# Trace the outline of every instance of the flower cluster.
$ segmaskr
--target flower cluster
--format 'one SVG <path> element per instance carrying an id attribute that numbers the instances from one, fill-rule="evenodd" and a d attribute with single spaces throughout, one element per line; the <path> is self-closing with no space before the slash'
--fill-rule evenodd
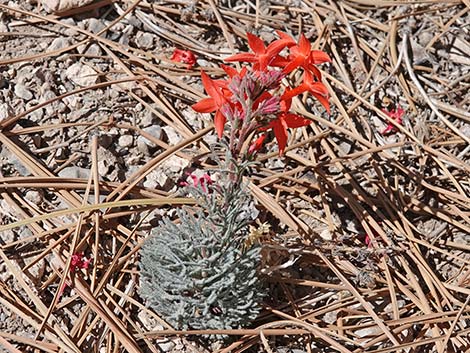
<path id="1" fill-rule="evenodd" d="M 278 143 L 280 155 L 284 152 L 287 143 L 288 133 L 288 128 L 295 128 L 309 125 L 311 121 L 290 111 L 293 97 L 306 92 L 314 96 L 329 113 L 328 90 L 321 81 L 321 73 L 315 65 L 331 61 L 330 57 L 324 52 L 319 50 L 312 50 L 310 43 L 302 33 L 297 43 L 292 37 L 285 33 L 277 31 L 279 38 L 267 45 L 257 36 L 247 32 L 248 44 L 252 53 L 240 53 L 226 58 L 225 62 L 246 62 L 251 63 L 240 71 L 225 65 L 220 65 L 229 78 L 220 80 L 212 80 L 205 72 L 201 71 L 202 83 L 209 97 L 202 100 L 192 106 L 195 111 L 203 113 L 210 113 L 215 112 L 214 123 L 219 139 L 223 136 L 225 125 L 228 120 L 231 126 L 230 135 L 230 149 L 233 156 L 238 156 L 247 140 L 255 135 L 259 135 L 248 149 L 248 153 L 252 153 L 261 148 L 266 138 L 268 131 L 272 130 Z M 298 86 L 293 88 L 283 85 L 281 81 L 284 77 L 298 69 L 302 69 L 302 83 Z"/>

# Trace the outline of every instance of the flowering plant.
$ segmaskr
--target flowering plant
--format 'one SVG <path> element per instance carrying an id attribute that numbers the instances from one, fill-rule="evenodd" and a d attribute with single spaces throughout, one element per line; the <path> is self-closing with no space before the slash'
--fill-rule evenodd
<path id="1" fill-rule="evenodd" d="M 314 96 L 329 113 L 328 90 L 321 81 L 321 73 L 315 65 L 332 61 L 326 52 L 311 49 L 310 43 L 302 33 L 297 43 L 290 35 L 277 30 L 278 38 L 266 46 L 260 38 L 247 32 L 249 48 L 254 52 L 236 54 L 225 59 L 226 62 L 246 62 L 251 63 L 240 71 L 226 65 L 220 65 L 229 78 L 222 80 L 213 80 L 202 70 L 201 75 L 203 86 L 210 97 L 203 99 L 192 106 L 195 111 L 203 113 L 210 113 L 215 112 L 214 123 L 219 139 L 223 136 L 226 122 L 230 122 L 229 148 L 234 157 L 238 157 L 246 143 L 255 135 L 259 135 L 247 150 L 250 155 L 261 148 L 267 136 L 269 129 L 273 131 L 279 147 L 279 154 L 283 153 L 287 144 L 288 128 L 295 128 L 309 125 L 312 121 L 291 112 L 292 98 L 302 93 L 307 92 Z M 298 69 L 302 69 L 302 82 L 299 86 L 292 88 L 281 82 L 284 77 Z M 287 55 L 281 55 L 286 48 Z"/>

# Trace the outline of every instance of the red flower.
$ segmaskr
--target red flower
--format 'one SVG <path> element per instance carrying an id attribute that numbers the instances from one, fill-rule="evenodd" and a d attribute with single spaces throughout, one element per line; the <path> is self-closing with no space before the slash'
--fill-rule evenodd
<path id="1" fill-rule="evenodd" d="M 301 67 L 313 73 L 317 79 L 321 79 L 321 75 L 319 70 L 314 65 L 332 61 L 326 52 L 318 50 L 311 50 L 311 46 L 305 35 L 301 34 L 298 44 L 294 41 L 294 39 L 287 34 L 280 31 L 276 31 L 279 36 L 286 42 L 290 52 L 288 59 L 281 60 L 277 62 L 278 66 L 284 66 L 283 72 L 287 74 L 291 72 L 298 67 Z"/>
<path id="2" fill-rule="evenodd" d="M 74 272 L 79 269 L 88 269 L 89 266 L 92 260 L 91 259 L 87 259 L 84 257 L 84 253 L 76 253 L 72 255 L 72 257 L 70 267 L 70 272 Z"/>
<path id="3" fill-rule="evenodd" d="M 285 99 L 289 99 L 302 93 L 306 91 L 310 93 L 316 98 L 318 99 L 320 103 L 324 106 L 328 113 L 330 113 L 330 108 L 328 98 L 329 94 L 327 89 L 323 83 L 315 81 L 313 81 L 313 77 L 311 73 L 305 70 L 304 75 L 304 79 L 303 83 L 299 86 L 291 90 L 287 91 L 284 95 Z"/>
<path id="4" fill-rule="evenodd" d="M 276 119 L 272 120 L 268 126 L 272 128 L 276 139 L 278 143 L 279 147 L 279 154 L 282 155 L 287 144 L 287 140 L 288 136 L 287 129 L 290 128 L 296 128 L 304 126 L 311 124 L 311 120 L 302 117 L 288 112 L 290 108 L 291 104 L 291 98 L 286 98 L 284 94 L 281 98 L 281 112 Z"/>
<path id="5" fill-rule="evenodd" d="M 202 113 L 208 113 L 216 111 L 214 122 L 215 128 L 220 139 L 222 137 L 225 123 L 226 119 L 221 110 L 224 104 L 228 103 L 227 98 L 222 91 L 222 85 L 218 84 L 214 81 L 210 79 L 208 75 L 203 71 L 201 69 L 201 76 L 203 85 L 210 98 L 206 98 L 191 106 L 196 111 Z"/>
<path id="6" fill-rule="evenodd" d="M 190 69 L 195 65 L 196 61 L 196 58 L 194 54 L 194 53 L 189 50 L 185 50 L 175 49 L 171 58 L 172 61 L 184 63 L 188 64 L 186 69 Z"/>
<path id="7" fill-rule="evenodd" d="M 281 50 L 287 46 L 288 42 L 287 40 L 281 38 L 272 42 L 266 47 L 263 41 L 258 37 L 250 33 L 247 33 L 248 40 L 248 44 L 251 49 L 254 53 L 244 53 L 236 54 L 225 59 L 226 62 L 231 62 L 238 61 L 249 62 L 254 63 L 253 68 L 256 70 L 264 71 L 271 63 L 277 56 Z"/>
<path id="8" fill-rule="evenodd" d="M 389 111 L 385 109 L 381 110 L 396 122 L 396 123 L 401 125 L 403 121 L 404 110 L 399 106 L 397 106 L 397 109 L 393 109 Z M 396 127 L 391 123 L 389 123 L 385 129 L 381 132 L 382 135 L 386 135 L 392 132 L 392 131 L 396 131 Z"/>
<path id="9" fill-rule="evenodd" d="M 259 151 L 263 145 L 265 138 L 266 140 L 267 135 L 268 134 L 264 133 L 253 142 L 250 146 L 248 152 L 249 154 L 253 154 L 255 151 Z"/>

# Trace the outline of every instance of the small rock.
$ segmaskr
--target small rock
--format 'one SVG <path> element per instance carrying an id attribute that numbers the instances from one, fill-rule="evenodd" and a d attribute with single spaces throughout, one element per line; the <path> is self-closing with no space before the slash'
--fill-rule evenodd
<path id="1" fill-rule="evenodd" d="M 137 317 L 142 325 L 143 325 L 145 329 L 150 330 L 158 330 L 153 328 L 155 326 L 156 322 L 156 320 L 152 317 L 148 315 L 147 311 L 143 310 L 141 310 L 137 315 Z M 163 330 L 163 327 L 160 329 Z"/>
<path id="2" fill-rule="evenodd" d="M 141 126 L 146 127 L 153 125 L 155 122 L 155 116 L 153 113 L 149 112 L 145 112 L 141 120 Z"/>
<path id="3" fill-rule="evenodd" d="M 169 180 L 168 176 L 161 170 L 153 170 L 153 171 L 149 173 L 146 177 L 145 181 L 143 182 L 143 186 L 150 189 L 165 189 Z"/>
<path id="4" fill-rule="evenodd" d="M 169 126 L 164 126 L 163 129 L 166 135 L 168 143 L 171 145 L 175 145 L 181 141 L 182 139 L 181 135 L 177 133 L 177 132 L 173 127 Z"/>
<path id="5" fill-rule="evenodd" d="M 160 349 L 164 352 L 168 352 L 170 351 L 176 346 L 174 342 L 170 341 L 166 341 L 168 342 L 159 342 L 158 345 Z"/>
<path id="6" fill-rule="evenodd" d="M 150 140 L 143 136 L 139 136 L 137 139 L 137 145 L 140 151 L 144 153 L 144 154 L 148 154 L 149 150 L 149 148 L 154 148 L 158 146 Z M 142 130 L 151 136 L 156 138 L 159 139 L 161 138 L 162 128 L 158 125 L 154 125 L 147 127 Z"/>
<path id="7" fill-rule="evenodd" d="M 104 23 L 100 20 L 95 18 L 89 18 L 87 21 L 87 27 L 86 25 L 87 30 L 95 34 L 99 32 L 106 27 Z"/>
<path id="8" fill-rule="evenodd" d="M 3 158 L 5 162 L 1 163 L 4 164 L 12 164 L 15 169 L 21 176 L 26 176 L 30 175 L 30 172 L 16 156 L 15 154 L 10 152 L 8 148 L 2 148 L 0 154 L 0 163 Z"/>
<path id="9" fill-rule="evenodd" d="M 68 67 L 65 74 L 68 79 L 77 85 L 84 87 L 86 87 L 94 84 L 98 82 L 98 77 L 97 72 L 87 65 L 84 65 L 80 63 L 76 63 Z"/>
<path id="10" fill-rule="evenodd" d="M 13 242 L 15 239 L 15 233 L 10 229 L 0 232 L 0 239 L 2 243 L 6 243 L 7 244 Z M 4 216 L 3 214 L 2 216 Z"/>
<path id="11" fill-rule="evenodd" d="M 332 311 L 325 314 L 323 318 L 323 321 L 329 324 L 333 324 L 337 321 L 338 311 L 339 310 L 334 310 L 336 311 Z"/>
<path id="12" fill-rule="evenodd" d="M 16 84 L 14 90 L 14 92 L 16 96 L 25 100 L 31 100 L 33 97 L 33 95 L 24 85 L 20 84 Z"/>
<path id="13" fill-rule="evenodd" d="M 43 195 L 40 191 L 36 190 L 28 190 L 25 195 L 25 197 L 26 199 L 34 204 L 38 205 L 42 203 L 43 199 Z"/>
<path id="14" fill-rule="evenodd" d="M 7 103 L 0 103 L 0 122 L 8 118 L 14 114 L 12 109 L 10 105 Z"/>
<path id="15" fill-rule="evenodd" d="M 86 50 L 85 54 L 95 56 L 100 56 L 102 53 L 101 49 L 99 45 L 95 43 L 94 43 L 90 45 L 89 46 L 87 50 Z"/>
<path id="16" fill-rule="evenodd" d="M 94 1 L 95 0 L 42 0 L 42 3 L 45 9 L 49 12 L 61 12 L 86 5 Z"/>
<path id="17" fill-rule="evenodd" d="M 74 178 L 87 179 L 89 178 L 90 170 L 85 168 L 74 166 L 70 167 L 67 167 L 58 172 L 58 176 L 62 178 Z"/>
<path id="18" fill-rule="evenodd" d="M 67 47 L 68 46 L 70 45 L 70 39 L 65 37 L 57 37 L 59 38 L 55 38 L 49 46 L 48 49 L 48 51 L 52 51 Z"/>
<path id="19" fill-rule="evenodd" d="M 380 328 L 376 327 L 372 327 L 368 328 L 360 329 L 354 332 L 355 335 L 361 338 L 368 337 L 374 337 L 381 333 L 381 332 Z"/>
<path id="20" fill-rule="evenodd" d="M 166 172 L 178 173 L 188 166 L 189 162 L 186 159 L 173 155 L 170 157 L 165 161 L 161 164 L 161 170 L 165 171 Z"/>
<path id="21" fill-rule="evenodd" d="M 154 40 L 156 36 L 150 33 L 138 31 L 136 35 L 136 37 L 135 41 L 137 46 L 142 49 L 149 49 L 153 48 L 153 46 Z"/>
<path id="22" fill-rule="evenodd" d="M 134 140 L 132 135 L 131 135 L 126 134 L 119 137 L 118 143 L 120 147 L 124 147 L 124 148 L 132 146 Z"/>
<path id="23" fill-rule="evenodd" d="M 0 32 L 9 32 L 9 28 L 8 27 L 5 23 L 1 22 L 0 23 Z M 0 36 L 0 40 L 2 40 L 5 38 L 1 37 Z"/>

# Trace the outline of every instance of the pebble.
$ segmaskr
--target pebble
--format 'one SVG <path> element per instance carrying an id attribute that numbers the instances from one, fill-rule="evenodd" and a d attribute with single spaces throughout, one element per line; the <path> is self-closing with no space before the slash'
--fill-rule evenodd
<path id="1" fill-rule="evenodd" d="M 42 4 L 47 11 L 50 12 L 61 12 L 86 5 L 94 1 L 92 0 L 42 0 Z"/>
<path id="2" fill-rule="evenodd" d="M 8 27 L 5 23 L 1 22 L 0 23 L 0 32 L 9 32 L 9 28 Z"/>
<path id="3" fill-rule="evenodd" d="M 65 37 L 57 37 L 59 38 L 55 38 L 49 46 L 48 49 L 48 51 L 52 51 L 64 48 L 70 45 L 70 39 Z"/>
<path id="4" fill-rule="evenodd" d="M 158 146 L 151 141 L 143 136 L 139 136 L 137 139 L 137 145 L 140 151 L 145 154 L 148 154 L 149 148 L 154 148 Z M 162 128 L 158 125 L 153 125 L 143 129 L 143 131 L 156 138 L 159 139 L 161 138 L 162 130 Z"/>
<path id="5" fill-rule="evenodd" d="M 67 167 L 63 169 L 58 172 L 58 176 L 62 178 L 72 178 L 89 179 L 90 170 L 91 169 L 74 166 L 70 167 Z"/>
<path id="6" fill-rule="evenodd" d="M 132 146 L 133 144 L 134 139 L 132 135 L 124 134 L 126 135 L 121 135 L 119 138 L 118 143 L 120 147 L 124 147 L 124 148 Z"/>
<path id="7" fill-rule="evenodd" d="M 99 32 L 106 27 L 104 23 L 100 20 L 95 18 L 89 18 L 87 21 L 87 30 L 95 34 Z"/>
<path id="8" fill-rule="evenodd" d="M 181 135 L 171 126 L 164 126 L 163 129 L 166 135 L 168 143 L 171 145 L 175 145 L 179 143 L 182 139 Z"/>
<path id="9" fill-rule="evenodd" d="M 153 113 L 146 111 L 141 120 L 141 126 L 146 127 L 150 126 L 154 124 L 155 115 Z"/>
<path id="10" fill-rule="evenodd" d="M 91 68 L 90 66 L 79 63 L 76 63 L 68 67 L 65 74 L 67 78 L 75 84 L 80 86 L 85 87 L 95 84 L 98 80 L 98 76 L 96 71 Z"/>
<path id="11" fill-rule="evenodd" d="M 43 195 L 40 191 L 36 190 L 28 190 L 25 195 L 25 197 L 26 199 L 34 204 L 39 205 L 43 200 Z"/>
<path id="12" fill-rule="evenodd" d="M 154 38 L 155 40 L 156 36 L 150 33 L 138 31 L 136 35 L 135 41 L 137 46 L 142 49 L 149 49 L 153 48 L 154 42 Z"/>
<path id="13" fill-rule="evenodd" d="M 164 352 L 168 352 L 170 351 L 176 346 L 174 342 L 170 341 L 166 342 L 164 342 L 158 343 L 159 348 Z"/>
<path id="14" fill-rule="evenodd" d="M 168 176 L 161 170 L 153 170 L 153 171 L 149 173 L 146 177 L 145 181 L 143 182 L 143 186 L 150 189 L 154 189 L 158 188 L 165 189 L 165 185 L 167 184 L 168 180 Z"/>
<path id="15" fill-rule="evenodd" d="M 0 152 L 0 159 L 4 159 L 7 163 L 14 165 L 13 166 L 16 170 L 21 176 L 27 176 L 31 175 L 29 171 L 23 164 L 16 156 L 15 154 L 10 152 L 8 148 L 2 148 Z"/>
<path id="16" fill-rule="evenodd" d="M 27 89 L 24 85 L 20 84 L 16 84 L 14 90 L 14 92 L 16 96 L 25 100 L 30 100 L 34 97 L 33 96 L 32 92 Z"/>
<path id="17" fill-rule="evenodd" d="M 0 103 L 0 121 L 2 121 L 8 118 L 13 115 L 13 111 L 8 103 Z"/>
<path id="18" fill-rule="evenodd" d="M 361 338 L 369 337 L 373 337 L 379 335 L 377 334 L 381 333 L 380 328 L 376 327 L 370 327 L 372 328 L 368 328 L 360 329 L 354 332 L 355 335 Z"/>

